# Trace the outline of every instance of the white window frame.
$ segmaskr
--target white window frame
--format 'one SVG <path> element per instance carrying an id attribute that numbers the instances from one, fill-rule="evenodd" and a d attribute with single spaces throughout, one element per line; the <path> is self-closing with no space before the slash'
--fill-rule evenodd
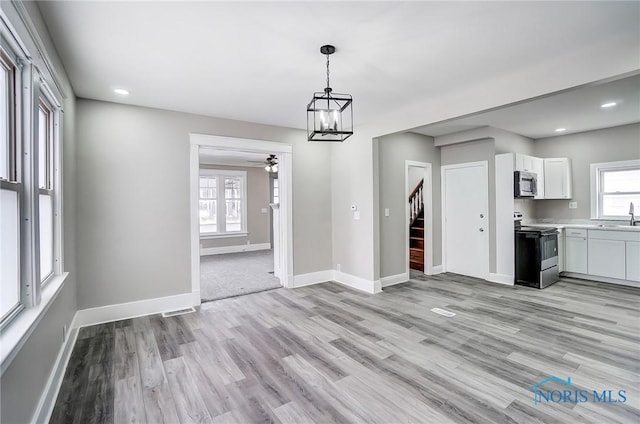
<path id="1" fill-rule="evenodd" d="M 62 263 L 62 225 L 61 192 L 60 188 L 62 183 L 61 176 L 59 172 L 61 167 L 60 156 L 61 152 L 60 145 L 60 135 L 61 106 L 55 95 L 43 79 L 41 79 L 38 86 L 39 90 L 38 102 L 37 108 L 39 109 L 41 101 L 47 107 L 50 113 L 48 125 L 48 129 L 50 137 L 48 153 L 51 157 L 46 167 L 47 177 L 46 175 L 47 187 L 45 188 L 38 187 L 38 195 L 42 194 L 49 195 L 52 199 L 52 218 L 53 238 L 52 242 L 53 262 L 52 271 L 47 275 L 40 275 L 41 286 L 43 287 L 52 280 L 63 272 Z M 37 119 L 33 119 L 37 124 Z"/>
<path id="2" fill-rule="evenodd" d="M 629 220 L 629 216 L 609 216 L 603 215 L 602 211 L 603 195 L 607 193 L 602 193 L 602 175 L 606 172 L 627 170 L 640 169 L 640 160 L 630 160 L 626 161 L 621 161 L 590 164 L 590 183 L 591 205 L 591 219 L 598 220 L 609 220 L 624 221 Z M 639 209 L 640 205 L 634 205 Z M 634 192 L 628 194 L 637 194 Z"/>
<path id="3" fill-rule="evenodd" d="M 247 216 L 248 201 L 247 196 L 247 171 L 230 170 L 208 169 L 200 169 L 200 177 L 218 177 L 216 187 L 217 193 L 216 197 L 217 213 L 217 227 L 218 231 L 205 233 L 200 232 L 200 238 L 206 239 L 211 238 L 243 237 L 248 235 Z M 224 192 L 224 177 L 240 177 L 242 180 L 242 219 L 240 231 L 226 231 L 226 200 Z M 221 231 L 224 226 L 225 231 Z"/>

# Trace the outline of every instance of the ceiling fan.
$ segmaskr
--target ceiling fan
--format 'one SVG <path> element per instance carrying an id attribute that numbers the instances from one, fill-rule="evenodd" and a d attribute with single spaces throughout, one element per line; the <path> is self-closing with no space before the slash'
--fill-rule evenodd
<path id="1" fill-rule="evenodd" d="M 270 154 L 266 159 L 264 162 L 262 161 L 248 161 L 250 162 L 259 163 L 264 163 L 265 165 L 265 170 L 268 172 L 277 173 L 278 171 L 278 159 L 276 155 L 272 154 Z"/>

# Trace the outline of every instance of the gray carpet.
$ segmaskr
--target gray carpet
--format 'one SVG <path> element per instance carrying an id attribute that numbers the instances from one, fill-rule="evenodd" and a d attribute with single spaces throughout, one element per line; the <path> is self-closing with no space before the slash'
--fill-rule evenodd
<path id="1" fill-rule="evenodd" d="M 281 287 L 280 280 L 273 275 L 273 250 L 263 250 L 262 251 L 246 252 L 204 256 L 200 258 L 201 272 L 201 297 L 203 302 L 241 295 Z"/>

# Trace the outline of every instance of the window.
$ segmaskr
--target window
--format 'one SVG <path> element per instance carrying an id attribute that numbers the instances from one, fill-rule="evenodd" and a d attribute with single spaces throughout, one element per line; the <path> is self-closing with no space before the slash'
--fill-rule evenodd
<path id="1" fill-rule="evenodd" d="M 629 219 L 630 204 L 633 203 L 636 211 L 640 212 L 640 160 L 627 161 L 593 164 L 591 166 L 591 218 L 596 219 Z"/>
<path id="2" fill-rule="evenodd" d="M 200 234 L 204 236 L 239 235 L 245 235 L 247 226 L 246 217 L 246 171 L 213 170 L 203 169 L 200 176 L 199 191 L 199 206 Z"/>
<path id="3" fill-rule="evenodd" d="M 62 224 L 60 201 L 59 124 L 61 116 L 60 94 L 52 89 L 46 81 L 52 81 L 51 74 L 43 74 L 19 45 L 4 37 L 9 32 L 0 19 L 0 105 L 0 325 L 3 329 L 25 309 L 41 306 L 42 288 L 55 277 L 62 274 L 60 229 Z"/>
<path id="4" fill-rule="evenodd" d="M 20 258 L 20 205 L 21 185 L 18 179 L 17 165 L 16 115 L 15 89 L 16 85 L 16 64 L 4 50 L 0 47 L 0 215 L 1 220 L 0 253 L 0 270 L 1 274 L 0 301 L 0 322 L 4 322 L 17 313 L 21 307 Z"/>
<path id="5" fill-rule="evenodd" d="M 38 175 L 39 181 L 38 185 L 39 193 L 39 222 L 40 280 L 43 284 L 52 277 L 54 272 L 54 205 L 53 172 L 54 154 L 53 150 L 54 116 L 52 109 L 48 100 L 44 97 L 40 99 L 38 114 Z"/>

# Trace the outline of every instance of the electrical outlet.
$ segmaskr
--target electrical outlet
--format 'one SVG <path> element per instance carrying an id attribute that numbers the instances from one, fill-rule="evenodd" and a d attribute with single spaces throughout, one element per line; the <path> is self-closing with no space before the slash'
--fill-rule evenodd
<path id="1" fill-rule="evenodd" d="M 341 264 L 337 264 L 336 267 L 336 271 L 340 272 L 341 270 Z"/>
<path id="2" fill-rule="evenodd" d="M 576 202 L 569 202 L 569 209 L 577 209 L 578 205 L 578 203 Z"/>

